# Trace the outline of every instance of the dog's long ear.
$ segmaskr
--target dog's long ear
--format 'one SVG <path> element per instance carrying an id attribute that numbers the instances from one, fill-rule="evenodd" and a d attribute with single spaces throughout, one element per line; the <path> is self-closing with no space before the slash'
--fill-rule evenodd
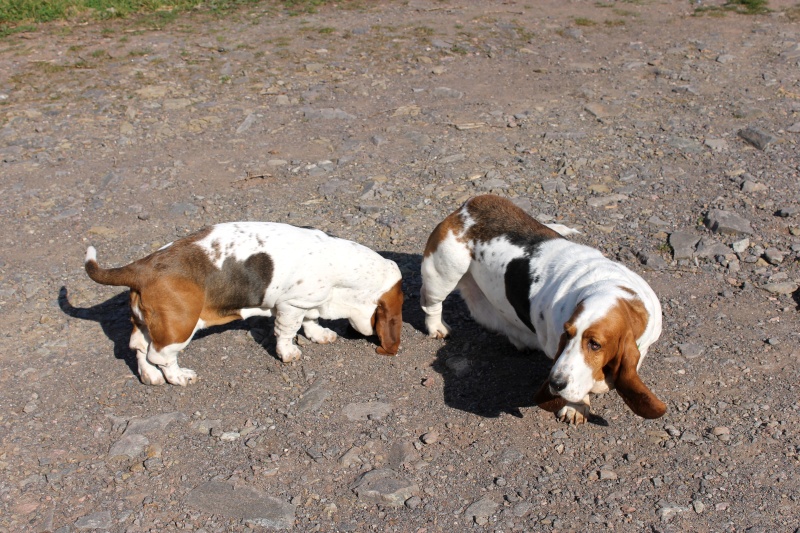
<path id="1" fill-rule="evenodd" d="M 617 360 L 618 365 L 614 382 L 617 392 L 634 413 L 644 418 L 653 419 L 661 417 L 666 411 L 666 405 L 653 394 L 642 381 L 638 374 L 637 367 L 640 357 L 640 353 L 633 337 L 633 333 L 629 330 L 620 342 Z"/>
<path id="2" fill-rule="evenodd" d="M 374 328 L 381 345 L 375 350 L 382 355 L 396 355 L 399 349 L 402 326 L 402 309 L 403 301 L 402 282 L 398 281 L 390 290 L 384 293 L 378 301 L 374 317 Z"/>

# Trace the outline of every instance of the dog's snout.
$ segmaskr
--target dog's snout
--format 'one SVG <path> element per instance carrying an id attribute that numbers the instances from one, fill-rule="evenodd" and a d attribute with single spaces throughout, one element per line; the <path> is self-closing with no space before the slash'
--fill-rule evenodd
<path id="1" fill-rule="evenodd" d="M 562 391 L 566 388 L 568 384 L 568 380 L 564 379 L 556 378 L 551 378 L 550 383 L 550 388 L 553 393 L 557 393 Z"/>

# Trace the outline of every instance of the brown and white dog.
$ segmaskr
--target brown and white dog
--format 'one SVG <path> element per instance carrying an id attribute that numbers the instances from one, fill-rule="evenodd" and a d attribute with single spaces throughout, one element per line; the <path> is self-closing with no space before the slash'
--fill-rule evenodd
<path id="1" fill-rule="evenodd" d="M 336 333 L 318 324 L 318 319 L 348 319 L 353 328 L 365 335 L 377 333 L 380 343 L 377 353 L 394 356 L 399 350 L 403 299 L 400 270 L 394 262 L 359 244 L 330 236 L 321 231 L 277 223 L 257 222 L 234 222 L 211 226 L 167 245 L 150 255 L 121 268 L 102 269 L 97 263 L 95 249 L 90 246 L 86 252 L 85 268 L 90 278 L 101 284 L 129 287 L 133 329 L 129 346 L 136 351 L 140 378 L 144 384 L 158 385 L 166 382 L 184 386 L 196 379 L 196 372 L 178 366 L 177 355 L 200 329 L 254 316 L 274 316 L 278 355 L 285 362 L 297 360 L 302 353 L 292 340 L 301 326 L 309 339 L 318 343 L 330 343 L 337 339 Z"/>
<path id="2" fill-rule="evenodd" d="M 589 393 L 603 393 L 614 387 L 634 413 L 645 418 L 659 418 L 667 408 L 641 381 L 638 370 L 649 348 L 660 336 L 662 325 L 661 307 L 657 296 L 642 278 L 624 266 L 605 258 L 598 250 L 569 241 L 561 236 L 574 231 L 559 225 L 548 227 L 536 221 L 509 200 L 490 195 L 473 197 L 438 225 L 428 239 L 421 268 L 422 274 L 421 305 L 426 315 L 426 324 L 430 337 L 445 338 L 451 330 L 442 320 L 442 302 L 454 289 L 458 288 L 474 319 L 488 329 L 505 334 L 517 349 L 539 349 L 555 361 L 548 378 L 537 395 L 537 404 L 556 413 L 560 420 L 576 423 L 584 423 L 590 412 Z"/>

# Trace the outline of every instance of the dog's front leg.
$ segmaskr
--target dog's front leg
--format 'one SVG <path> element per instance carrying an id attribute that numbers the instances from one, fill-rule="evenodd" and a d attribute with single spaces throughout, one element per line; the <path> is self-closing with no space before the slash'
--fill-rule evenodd
<path id="1" fill-rule="evenodd" d="M 278 304 L 275 308 L 275 319 L 274 330 L 277 341 L 276 352 L 283 362 L 288 362 L 299 360 L 302 354 L 301 350 L 292 342 L 303 322 L 305 310 L 299 309 L 289 304 Z"/>
<path id="2" fill-rule="evenodd" d="M 158 367 L 153 365 L 148 362 L 147 357 L 149 342 L 144 333 L 134 324 L 132 333 L 130 338 L 129 347 L 136 351 L 139 375 L 142 382 L 147 385 L 163 385 L 165 381 L 164 375 Z"/>
<path id="3" fill-rule="evenodd" d="M 185 386 L 197 380 L 197 376 L 193 370 L 179 367 L 177 360 L 177 354 L 189 343 L 187 342 L 179 344 L 173 344 L 166 346 L 159 351 L 155 349 L 151 343 L 147 356 L 147 361 L 158 366 L 169 384 Z"/>
<path id="4" fill-rule="evenodd" d="M 316 319 L 304 319 L 302 323 L 303 330 L 306 337 L 313 342 L 320 344 L 327 344 L 336 341 L 337 335 L 334 331 L 319 325 Z"/>

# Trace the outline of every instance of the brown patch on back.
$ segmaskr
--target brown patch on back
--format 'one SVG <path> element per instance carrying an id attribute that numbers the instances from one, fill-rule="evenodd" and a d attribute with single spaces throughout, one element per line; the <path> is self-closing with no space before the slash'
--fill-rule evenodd
<path id="1" fill-rule="evenodd" d="M 537 221 L 508 199 L 493 195 L 481 195 L 470 199 L 465 203 L 468 214 L 474 219 L 475 224 L 469 227 L 465 236 L 470 240 L 486 242 L 503 235 L 509 235 L 527 240 L 540 241 L 546 239 L 563 238 L 558 233 Z"/>
<path id="2" fill-rule="evenodd" d="M 460 209 L 450 214 L 441 222 L 435 228 L 428 238 L 424 252 L 424 257 L 427 257 L 436 251 L 439 245 L 447 236 L 450 233 L 457 235 L 463 231 L 463 221 L 459 213 Z"/>

